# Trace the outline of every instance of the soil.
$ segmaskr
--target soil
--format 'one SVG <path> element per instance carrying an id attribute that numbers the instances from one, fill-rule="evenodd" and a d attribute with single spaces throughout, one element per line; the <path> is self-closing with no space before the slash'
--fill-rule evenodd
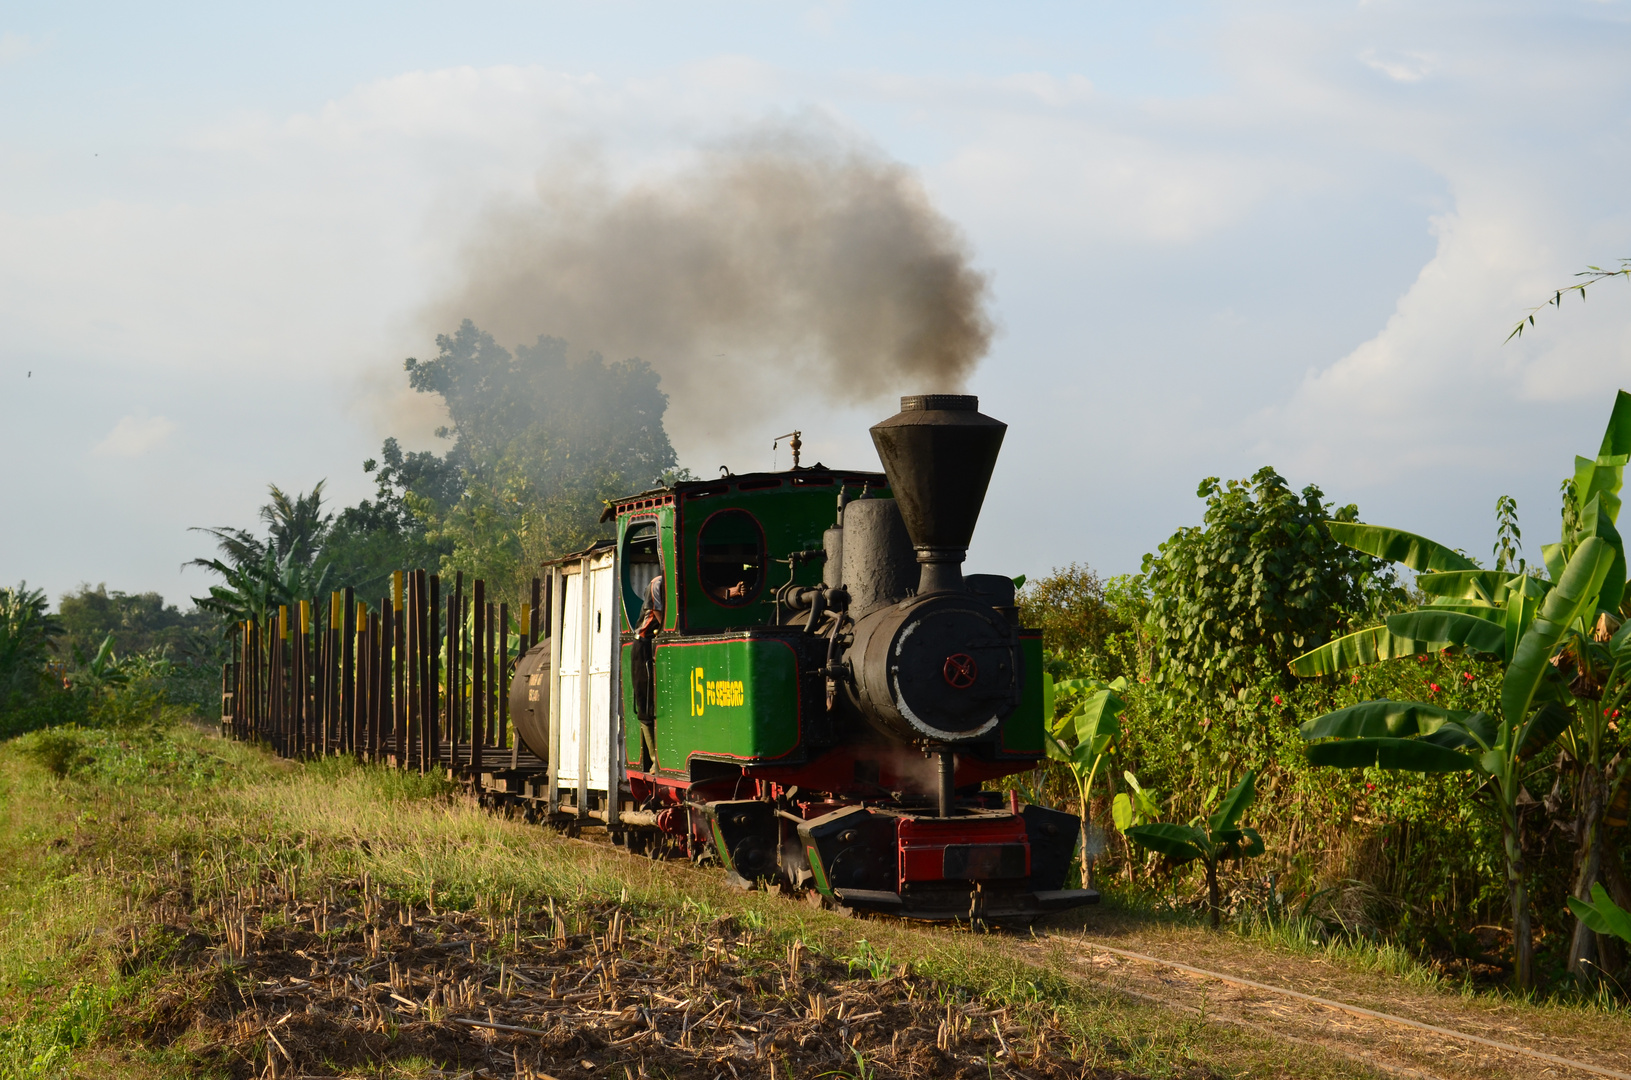
<path id="1" fill-rule="evenodd" d="M 314 901 L 293 896 L 285 881 L 252 883 L 227 907 L 166 913 L 172 921 L 134 942 L 132 967 L 162 953 L 172 974 L 126 1027 L 148 1047 L 190 1047 L 234 1077 L 374 1076 L 416 1060 L 438 1066 L 414 1074 L 573 1079 L 659 1076 L 680 1078 L 849 1076 L 1133 1080 L 1131 1073 L 1087 1066 L 1046 1011 L 995 1008 L 901 969 L 870 970 L 807 952 L 800 941 L 782 951 L 732 919 L 639 923 L 618 905 L 571 914 L 513 910 L 485 916 L 402 905 L 372 892 L 365 880 Z"/>
<path id="2" fill-rule="evenodd" d="M 1452 988 L 1414 985 L 1395 975 L 1361 970 L 1342 961 L 1265 946 L 1234 934 L 1152 922 L 1111 910 L 1089 911 L 1054 921 L 1038 940 L 1022 947 L 1038 957 L 1059 956 L 1088 983 L 1211 1021 L 1271 1034 L 1293 1045 L 1314 1044 L 1393 1075 L 1451 1079 L 1500 1077 L 1584 1077 L 1605 1075 L 1582 1068 L 1569 1068 L 1471 1042 L 1126 957 L 1094 947 L 1101 945 L 1318 997 L 1564 1058 L 1614 1074 L 1631 1075 L 1631 1014 L 1581 1005 L 1543 1005 L 1489 993 L 1463 994 Z"/>

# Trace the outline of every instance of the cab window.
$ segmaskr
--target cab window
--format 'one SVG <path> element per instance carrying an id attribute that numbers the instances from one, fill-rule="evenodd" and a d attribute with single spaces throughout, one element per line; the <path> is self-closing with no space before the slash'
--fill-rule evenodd
<path id="1" fill-rule="evenodd" d="M 638 622 L 649 583 L 661 573 L 657 524 L 648 521 L 630 524 L 625 531 L 621 561 L 623 570 L 624 604 L 627 619 L 631 626 Z"/>
<path id="2" fill-rule="evenodd" d="M 733 606 L 749 603 L 757 597 L 764 581 L 766 554 L 763 532 L 757 520 L 745 510 L 722 510 L 706 520 L 698 536 L 698 572 L 703 589 L 711 600 L 722 605 Z"/>

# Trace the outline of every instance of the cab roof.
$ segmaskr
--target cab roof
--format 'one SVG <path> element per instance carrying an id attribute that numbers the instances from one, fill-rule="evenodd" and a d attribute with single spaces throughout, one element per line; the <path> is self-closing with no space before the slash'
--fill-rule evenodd
<path id="1" fill-rule="evenodd" d="M 763 490 L 780 486 L 785 480 L 795 487 L 827 487 L 841 481 L 846 486 L 869 485 L 876 489 L 888 488 L 887 478 L 883 472 L 835 469 L 818 464 L 781 471 L 735 474 L 727 473 L 717 478 L 678 482 L 670 486 L 653 488 L 633 495 L 609 500 L 599 520 L 607 523 L 623 513 L 674 503 L 678 497 L 695 494 L 721 494 L 731 491 Z"/>

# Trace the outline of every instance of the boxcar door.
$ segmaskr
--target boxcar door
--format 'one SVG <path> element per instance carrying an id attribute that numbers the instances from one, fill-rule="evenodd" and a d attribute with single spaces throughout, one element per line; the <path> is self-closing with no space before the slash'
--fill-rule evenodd
<path id="1" fill-rule="evenodd" d="M 618 640 L 615 623 L 617 612 L 614 606 L 616 595 L 612 553 L 608 552 L 591 563 L 590 582 L 590 609 L 592 616 L 590 639 L 589 788 L 599 791 L 607 791 L 610 772 L 609 749 L 615 744 L 611 727 L 613 712 L 611 707 L 613 643 Z"/>
<path id="2" fill-rule="evenodd" d="M 580 813 L 589 809 L 588 793 L 617 791 L 623 780 L 621 726 L 612 698 L 616 688 L 619 599 L 616 587 L 616 562 L 612 552 L 605 552 L 563 568 L 560 660 L 558 669 L 559 719 L 557 783 L 561 789 L 581 791 L 586 797 L 578 802 Z"/>
<path id="3" fill-rule="evenodd" d="M 583 651 L 583 600 L 581 586 L 584 578 L 577 567 L 568 567 L 562 577 L 562 602 L 558 693 L 559 711 L 558 744 L 554 758 L 561 788 L 575 788 L 579 774 L 582 689 L 580 681 Z"/>

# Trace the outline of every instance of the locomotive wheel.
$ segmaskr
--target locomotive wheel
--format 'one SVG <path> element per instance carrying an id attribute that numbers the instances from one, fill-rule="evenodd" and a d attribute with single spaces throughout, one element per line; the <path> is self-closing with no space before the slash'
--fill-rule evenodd
<path id="1" fill-rule="evenodd" d="M 743 878 L 751 882 L 765 876 L 774 864 L 773 853 L 754 837 L 742 839 L 731 851 L 731 868 Z"/>

